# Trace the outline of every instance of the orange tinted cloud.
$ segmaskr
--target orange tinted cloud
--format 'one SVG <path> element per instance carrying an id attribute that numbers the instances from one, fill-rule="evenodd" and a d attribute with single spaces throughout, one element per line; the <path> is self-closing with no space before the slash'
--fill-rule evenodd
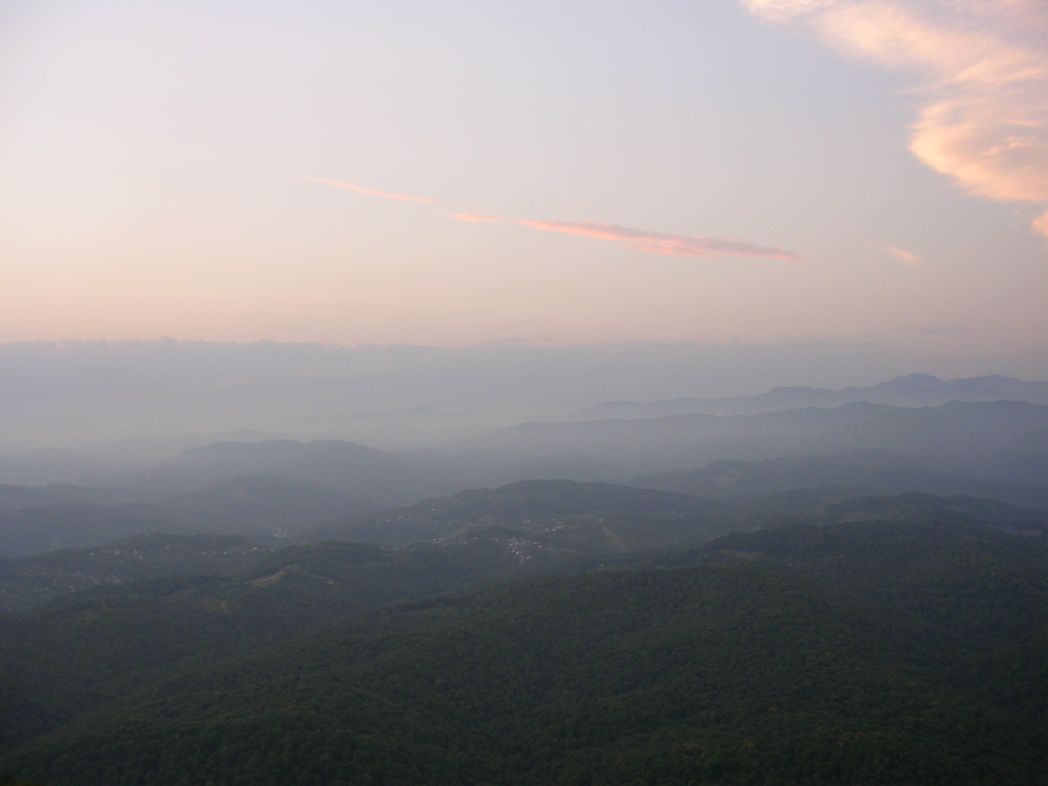
<path id="1" fill-rule="evenodd" d="M 908 148 L 923 163 L 975 195 L 991 200 L 1039 205 L 1048 204 L 1048 4 L 1041 0 L 742 0 L 754 14 L 778 23 L 799 19 L 840 52 L 884 67 L 905 71 L 913 76 L 913 94 L 920 103 Z M 1034 230 L 1046 234 L 1044 216 L 1033 221 Z"/>
<path id="2" fill-rule="evenodd" d="M 455 213 L 450 216 L 455 220 L 467 223 L 504 223 L 544 232 L 563 234 L 614 242 L 641 253 L 669 256 L 711 257 L 716 256 L 740 256 L 766 258 L 787 261 L 796 261 L 801 258 L 787 250 L 740 241 L 697 236 L 688 236 L 653 232 L 594 221 L 575 222 L 567 221 L 506 218 L 470 213 Z"/>
<path id="3" fill-rule="evenodd" d="M 451 218 L 457 221 L 465 223 L 498 223 L 511 222 L 513 220 L 479 214 L 463 212 L 457 212 L 450 215 Z"/>
<path id="4" fill-rule="evenodd" d="M 434 205 L 438 202 L 431 198 L 420 196 L 400 193 L 383 191 L 351 183 L 329 179 L 313 177 L 305 177 L 304 180 L 354 192 L 365 195 L 390 200 L 409 202 L 430 205 Z"/>
<path id="5" fill-rule="evenodd" d="M 1045 213 L 1033 220 L 1032 224 L 1033 230 L 1048 238 L 1048 210 Z"/>
<path id="6" fill-rule="evenodd" d="M 653 232 L 594 221 L 577 222 L 550 220 L 538 220 L 504 217 L 467 212 L 454 212 L 446 215 L 453 220 L 464 223 L 486 223 L 507 224 L 544 232 L 578 236 L 592 239 L 615 242 L 627 248 L 641 253 L 670 256 L 712 257 L 719 256 L 740 256 L 791 261 L 801 260 L 797 254 L 775 247 L 755 244 L 743 241 L 700 236 L 690 236 Z M 338 186 L 370 195 L 407 201 L 420 201 L 424 198 L 390 194 L 347 184 L 338 184 Z M 339 182 L 307 177 L 309 181 L 333 185 Z M 424 204 L 437 204 L 435 200 L 427 200 Z"/>
<path id="7" fill-rule="evenodd" d="M 736 256 L 757 257 L 797 262 L 798 256 L 782 249 L 740 241 L 698 236 L 688 236 L 653 232 L 594 221 L 576 222 L 515 219 L 514 224 L 539 231 L 566 234 L 619 243 L 632 250 L 643 253 L 670 256 Z"/>
<path id="8" fill-rule="evenodd" d="M 911 266 L 915 266 L 921 263 L 922 258 L 915 253 L 905 249 L 893 246 L 886 246 L 884 250 L 904 263 Z"/>

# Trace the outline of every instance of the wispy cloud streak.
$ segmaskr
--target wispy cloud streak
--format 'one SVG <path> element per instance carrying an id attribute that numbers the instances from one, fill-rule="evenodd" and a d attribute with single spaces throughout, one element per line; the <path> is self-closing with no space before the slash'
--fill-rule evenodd
<path id="1" fill-rule="evenodd" d="M 389 200 L 415 203 L 427 205 L 437 205 L 437 200 L 422 196 L 392 192 L 383 191 L 356 184 L 330 179 L 314 177 L 305 177 L 303 180 L 353 192 L 364 195 Z"/>
<path id="2" fill-rule="evenodd" d="M 783 249 L 734 240 L 709 237 L 680 235 L 654 232 L 593 221 L 580 222 L 500 217 L 466 212 L 454 212 L 442 215 L 463 223 L 488 223 L 507 224 L 544 232 L 578 236 L 617 243 L 636 252 L 666 256 L 704 257 L 737 256 L 793 261 L 801 260 L 799 256 Z M 304 180 L 379 198 L 435 206 L 439 204 L 437 200 L 426 197 L 383 191 L 346 182 L 322 178 L 308 177 Z"/>
<path id="3" fill-rule="evenodd" d="M 1048 210 L 1045 213 L 1033 220 L 1031 225 L 1036 232 L 1048 238 Z"/>
<path id="4" fill-rule="evenodd" d="M 919 265 L 922 261 L 922 257 L 911 251 L 895 246 L 885 246 L 884 250 L 905 264 L 911 266 Z"/>
<path id="5" fill-rule="evenodd" d="M 798 20 L 813 29 L 821 38 L 846 55 L 912 75 L 913 94 L 920 103 L 908 148 L 923 164 L 952 179 L 970 193 L 994 201 L 1048 205 L 1048 5 L 1042 0 L 741 0 L 751 12 L 774 23 Z M 1032 221 L 1033 230 L 1048 236 L 1048 213 Z"/>
<path id="6" fill-rule="evenodd" d="M 647 254 L 690 257 L 738 256 L 764 258 L 786 261 L 797 261 L 801 258 L 787 250 L 740 241 L 698 236 L 689 236 L 654 232 L 593 221 L 579 222 L 496 217 L 465 213 L 458 213 L 451 215 L 455 220 L 472 223 L 505 223 L 538 231 L 570 235 L 617 243 L 631 250 Z"/>

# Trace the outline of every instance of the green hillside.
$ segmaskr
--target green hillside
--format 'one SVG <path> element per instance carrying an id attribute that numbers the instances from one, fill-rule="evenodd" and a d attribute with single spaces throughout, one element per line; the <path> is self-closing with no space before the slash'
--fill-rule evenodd
<path id="1" fill-rule="evenodd" d="M 687 494 L 600 483 L 580 483 L 563 480 L 534 480 L 514 483 L 492 489 L 477 489 L 326 525 L 313 531 L 313 538 L 343 539 L 399 545 L 417 542 L 458 541 L 481 534 L 498 532 L 537 544 L 589 553 L 613 553 L 685 543 L 696 543 L 745 524 L 736 502 L 720 503 Z"/>
<path id="2" fill-rule="evenodd" d="M 170 576 L 219 575 L 235 572 L 254 562 L 269 549 L 235 536 L 154 534 L 139 535 L 89 549 L 56 551 L 20 559 L 0 559 L 0 612 L 22 610 L 88 588 Z"/>
<path id="3" fill-rule="evenodd" d="M 780 784 L 1040 783 L 1048 763 L 1048 545 L 1043 536 L 1011 534 L 934 512 L 918 520 L 792 526 L 725 536 L 699 549 L 667 555 L 663 567 L 629 567 L 531 577 L 352 617 L 294 641 L 266 643 L 259 635 L 251 652 L 229 645 L 229 657 L 161 664 L 133 680 L 109 678 L 63 716 L 38 719 L 38 733 L 8 740 L 0 761 L 9 769 L 51 784 L 619 783 Z M 54 684 L 57 659 L 13 662 L 13 656 L 59 645 L 51 611 L 11 623 L 20 647 L 5 634 L 0 674 L 17 674 L 26 695 L 39 696 L 41 684 Z M 298 562 L 314 587 L 331 575 L 308 559 Z M 222 639 L 212 629 L 195 629 L 198 648 Z M 241 639 L 251 636 L 251 616 L 234 615 Z M 112 669 L 79 656 L 71 669 Z M 383 552 L 363 550 L 355 556 L 367 565 Z"/>

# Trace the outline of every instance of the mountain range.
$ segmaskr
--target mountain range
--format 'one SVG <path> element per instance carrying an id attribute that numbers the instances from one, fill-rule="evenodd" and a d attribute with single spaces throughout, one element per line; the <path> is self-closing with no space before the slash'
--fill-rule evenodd
<path id="1" fill-rule="evenodd" d="M 524 458 L 577 451 L 604 460 L 614 460 L 639 472 L 669 471 L 725 460 L 742 461 L 810 455 L 830 455 L 860 450 L 893 452 L 905 456 L 910 463 L 990 480 L 1043 485 L 1048 467 L 1048 407 L 1022 402 L 997 401 L 985 403 L 952 402 L 934 407 L 899 407 L 859 402 L 828 409 L 815 407 L 762 414 L 728 416 L 693 414 L 648 418 L 532 422 L 476 436 L 460 443 L 459 450 Z"/>
<path id="2" fill-rule="evenodd" d="M 868 387 L 848 387 L 838 390 L 797 386 L 777 387 L 758 395 L 727 398 L 681 398 L 649 402 L 621 401 L 606 402 L 579 410 L 571 414 L 570 419 L 647 418 L 686 414 L 713 414 L 720 415 L 755 414 L 810 407 L 837 407 L 856 402 L 866 402 L 892 406 L 913 407 L 938 406 L 952 401 L 973 402 L 988 402 L 1006 400 L 1048 405 L 1048 381 L 1031 382 L 999 375 L 993 375 L 962 379 L 944 380 L 928 374 L 917 373 L 899 377 Z"/>
<path id="3" fill-rule="evenodd" d="M 939 472 L 914 464 L 907 456 L 877 451 L 856 451 L 848 453 L 825 456 L 798 456 L 752 461 L 718 461 L 693 469 L 637 476 L 628 480 L 629 485 L 713 497 L 768 494 L 798 489 L 829 493 L 841 496 L 875 496 L 917 491 L 940 496 L 964 495 L 999 500 L 1023 507 L 1048 508 L 1048 488 L 1042 485 L 995 482 Z"/>

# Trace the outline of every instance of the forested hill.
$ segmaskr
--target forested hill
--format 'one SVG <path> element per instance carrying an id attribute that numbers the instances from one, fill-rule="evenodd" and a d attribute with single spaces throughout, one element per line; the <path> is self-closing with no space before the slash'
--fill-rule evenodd
<path id="1" fill-rule="evenodd" d="M 552 548 L 586 554 L 610 554 L 699 543 L 726 532 L 791 523 L 833 523 L 846 520 L 922 519 L 935 512 L 1008 529 L 1048 530 L 1048 509 L 1016 507 L 1002 502 L 956 495 L 946 497 L 914 492 L 888 495 L 870 495 L 798 489 L 711 498 L 676 492 L 600 483 L 578 483 L 562 480 L 532 480 L 489 489 L 475 489 L 406 506 L 323 525 L 306 534 L 313 540 L 357 541 L 391 545 L 418 543 L 460 543 L 478 537 L 515 542 L 524 556 Z"/>
<path id="2" fill-rule="evenodd" d="M 916 491 L 943 496 L 963 495 L 999 500 L 1018 506 L 1048 508 L 1048 486 L 997 482 L 946 473 L 913 464 L 906 456 L 877 451 L 854 451 L 830 456 L 796 456 L 755 461 L 717 461 L 698 468 L 635 477 L 628 481 L 630 485 L 714 497 L 765 494 L 800 489 L 852 496 L 888 495 Z M 1048 483 L 1048 472 L 1043 480 Z"/>
<path id="3" fill-rule="evenodd" d="M 704 540 L 739 525 L 730 513 L 732 506 L 686 494 L 599 483 L 579 483 L 563 480 L 530 480 L 489 489 L 475 489 L 398 508 L 323 525 L 310 533 L 313 539 L 337 539 L 400 545 L 417 542 L 461 540 L 480 533 L 498 531 L 584 551 L 622 551 Z"/>
<path id="4" fill-rule="evenodd" d="M 229 575 L 254 564 L 269 549 L 235 536 L 151 534 L 122 539 L 100 546 L 77 550 L 61 550 L 19 559 L 0 559 L 0 612 L 23 610 L 86 589 L 162 577 L 204 575 Z"/>
<path id="5" fill-rule="evenodd" d="M 118 692 L 100 688 L 79 699 L 83 706 L 29 738 L 8 741 L 0 765 L 49 784 L 201 784 L 467 783 L 926 784 L 1042 783 L 1048 754 L 1048 537 L 1004 532 L 947 511 L 909 519 L 792 526 L 728 535 L 698 548 L 596 571 L 539 576 L 403 605 L 329 627 L 317 636 L 206 664 L 160 667 Z M 0 675 L 62 707 L 52 659 L 13 666 L 10 642 L 0 653 Z M 75 668 L 98 668 L 87 659 L 64 657 L 64 678 L 72 684 Z M 39 624 L 31 618 L 16 623 L 22 652 Z M 197 647 L 208 647 L 207 630 L 200 629 Z"/>
<path id="6" fill-rule="evenodd" d="M 947 516 L 960 523 L 981 523 L 1015 532 L 1048 532 L 1048 511 L 1016 507 L 995 501 L 959 496 L 943 497 L 914 493 L 889 496 L 853 497 L 826 492 L 793 491 L 712 499 L 683 494 L 613 485 L 553 480 L 520 482 L 497 488 L 473 490 L 377 514 L 361 516 L 308 531 L 311 544 L 274 550 L 231 535 L 140 535 L 81 550 L 64 550 L 18 559 L 0 559 L 0 611 L 23 610 L 91 588 L 107 588 L 98 597 L 135 595 L 135 582 L 166 577 L 176 581 L 196 576 L 227 577 L 222 581 L 195 588 L 183 598 L 201 592 L 240 596 L 258 595 L 256 580 L 280 589 L 270 600 L 285 601 L 288 588 L 312 581 L 336 596 L 347 583 L 365 579 L 371 587 L 388 583 L 391 593 L 375 595 L 385 601 L 465 586 L 470 582 L 565 566 L 574 562 L 623 558 L 632 563 L 640 551 L 700 544 L 723 533 L 791 523 L 831 524 L 846 521 L 922 521 Z M 347 601 L 374 600 L 368 592 L 335 599 L 335 606 L 360 609 Z M 365 549 L 353 542 L 368 542 L 397 550 Z M 329 600 L 311 594 L 312 601 L 325 609 Z M 309 620 L 308 609 L 298 616 Z"/>

